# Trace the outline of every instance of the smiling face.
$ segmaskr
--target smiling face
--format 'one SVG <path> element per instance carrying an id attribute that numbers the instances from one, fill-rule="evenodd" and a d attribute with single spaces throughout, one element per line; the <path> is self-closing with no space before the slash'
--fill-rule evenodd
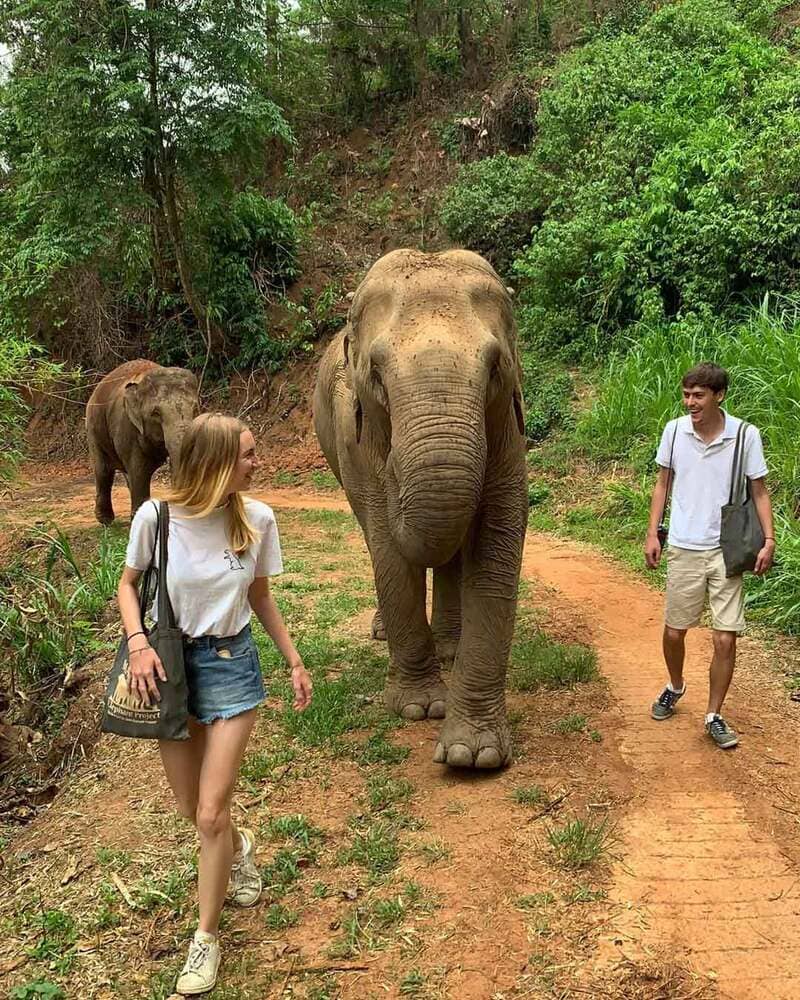
<path id="1" fill-rule="evenodd" d="M 690 415 L 693 427 L 714 427 L 720 418 L 720 410 L 721 404 L 725 397 L 725 391 L 714 392 L 709 386 L 694 385 L 692 386 L 683 386 L 683 403 Z"/>
<path id="2" fill-rule="evenodd" d="M 256 451 L 256 444 L 252 433 L 248 428 L 241 432 L 239 440 L 239 453 L 237 461 L 232 471 L 229 483 L 226 492 L 230 494 L 248 489 L 251 484 L 254 472 L 259 463 Z"/>

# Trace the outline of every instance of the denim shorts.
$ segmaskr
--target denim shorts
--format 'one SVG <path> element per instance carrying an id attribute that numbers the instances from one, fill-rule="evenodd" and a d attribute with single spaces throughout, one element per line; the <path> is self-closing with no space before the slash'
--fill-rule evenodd
<path id="1" fill-rule="evenodd" d="M 248 624 L 238 635 L 227 637 L 204 636 L 184 639 L 184 657 L 188 691 L 188 713 L 202 724 L 209 724 L 219 719 L 228 719 L 254 708 L 264 701 L 266 697 L 257 650 Z"/>

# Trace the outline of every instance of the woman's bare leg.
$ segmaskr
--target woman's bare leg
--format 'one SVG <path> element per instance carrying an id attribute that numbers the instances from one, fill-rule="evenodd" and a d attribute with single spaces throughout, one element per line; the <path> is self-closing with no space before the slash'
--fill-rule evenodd
<path id="1" fill-rule="evenodd" d="M 159 741 L 159 749 L 166 776 L 175 798 L 179 813 L 196 827 L 200 776 L 201 767 L 206 745 L 206 732 L 208 728 L 190 717 L 189 722 L 190 739 L 182 741 Z M 232 845 L 234 853 L 240 849 L 241 839 L 238 830 L 231 823 Z"/>
<path id="2" fill-rule="evenodd" d="M 232 795 L 242 757 L 256 718 L 256 709 L 227 720 L 218 720 L 206 728 L 205 746 L 199 778 L 196 821 L 201 844 L 199 863 L 199 930 L 217 935 L 220 915 L 230 877 L 233 852 L 233 832 L 230 809 Z"/>

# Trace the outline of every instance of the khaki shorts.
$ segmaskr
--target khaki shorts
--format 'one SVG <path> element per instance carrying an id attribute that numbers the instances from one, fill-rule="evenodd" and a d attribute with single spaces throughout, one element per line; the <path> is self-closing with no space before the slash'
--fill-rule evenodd
<path id="1" fill-rule="evenodd" d="M 696 626 L 700 623 L 707 592 L 712 618 L 712 627 L 717 630 L 739 632 L 745 628 L 744 613 L 743 576 L 727 578 L 721 548 L 698 551 L 680 548 L 670 545 L 667 549 L 667 577 L 665 623 L 671 628 L 686 629 Z"/>

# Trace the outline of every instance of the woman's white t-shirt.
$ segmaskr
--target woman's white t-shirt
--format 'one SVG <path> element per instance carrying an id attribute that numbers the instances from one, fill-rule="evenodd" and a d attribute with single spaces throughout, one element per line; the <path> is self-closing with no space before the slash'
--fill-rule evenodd
<path id="1" fill-rule="evenodd" d="M 261 537 L 240 555 L 234 554 L 227 532 L 227 509 L 220 508 L 203 517 L 189 517 L 183 508 L 170 504 L 168 542 L 167 587 L 178 627 L 189 637 L 236 635 L 250 622 L 251 613 L 247 592 L 254 579 L 281 573 L 283 569 L 277 526 L 271 507 L 246 497 L 244 503 L 247 519 Z M 139 508 L 132 522 L 125 564 L 135 570 L 144 571 L 149 566 L 156 539 L 157 516 L 155 503 L 149 500 Z M 156 544 L 154 565 L 158 566 L 158 548 Z"/>

